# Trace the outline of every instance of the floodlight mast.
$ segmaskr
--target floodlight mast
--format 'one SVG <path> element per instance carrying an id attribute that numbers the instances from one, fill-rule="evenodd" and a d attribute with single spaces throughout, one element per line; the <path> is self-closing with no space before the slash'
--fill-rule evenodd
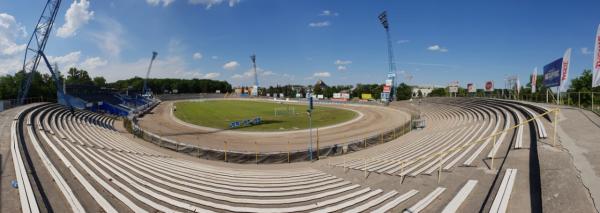
<path id="1" fill-rule="evenodd" d="M 26 76 L 19 90 L 17 102 L 21 105 L 24 104 L 26 98 L 27 98 L 34 72 L 37 72 L 38 66 L 42 59 L 47 60 L 45 57 L 44 51 L 56 17 L 62 0 L 48 0 L 33 32 L 26 48 L 23 63 L 22 70 Z M 57 77 L 49 63 L 46 63 L 55 80 Z M 57 87 L 58 93 L 62 93 L 60 87 Z"/>
<path id="2" fill-rule="evenodd" d="M 258 78 L 256 62 L 256 55 L 254 54 L 253 53 L 250 57 L 251 60 L 253 64 L 254 76 L 254 83 L 253 90 L 251 95 L 254 96 L 258 96 L 258 86 L 259 86 L 258 82 Z"/>
<path id="3" fill-rule="evenodd" d="M 387 17 L 387 12 L 383 11 L 378 17 L 380 21 L 386 32 L 387 43 L 388 51 L 389 71 L 387 76 L 388 80 L 391 80 L 390 91 L 387 98 L 386 102 L 390 102 L 395 99 L 396 94 L 395 93 L 395 87 L 396 67 L 394 58 L 392 42 L 391 43 L 391 38 L 389 30 L 389 23 Z"/>
<path id="4" fill-rule="evenodd" d="M 251 60 L 253 64 L 254 74 L 254 85 L 257 86 L 259 85 L 258 82 L 257 70 L 256 61 L 256 55 L 254 54 L 250 56 Z"/>
<path id="5" fill-rule="evenodd" d="M 154 51 L 152 54 L 152 57 L 147 71 L 146 78 L 145 77 L 144 82 L 142 94 L 144 96 L 149 96 L 150 94 L 150 92 L 147 86 L 147 81 L 148 81 L 151 70 L 153 63 L 153 62 L 156 58 L 158 53 Z"/>

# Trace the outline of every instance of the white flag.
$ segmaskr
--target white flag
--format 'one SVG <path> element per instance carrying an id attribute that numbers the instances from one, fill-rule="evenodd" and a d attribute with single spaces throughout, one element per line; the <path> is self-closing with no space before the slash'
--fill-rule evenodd
<path id="1" fill-rule="evenodd" d="M 535 93 L 537 88 L 537 67 L 535 67 L 533 73 L 531 77 L 531 93 Z"/>
<path id="2" fill-rule="evenodd" d="M 600 86 L 600 26 L 599 24 L 594 44 L 595 48 L 594 55 L 594 59 L 592 69 L 593 74 L 592 83 L 592 87 L 595 87 Z"/>
<path id="3" fill-rule="evenodd" d="M 570 48 L 568 49 L 567 49 L 563 57 L 561 72 L 561 78 L 560 87 L 560 91 L 563 91 L 566 83 L 565 82 L 567 81 L 569 72 L 570 57 L 571 53 L 571 48 Z"/>

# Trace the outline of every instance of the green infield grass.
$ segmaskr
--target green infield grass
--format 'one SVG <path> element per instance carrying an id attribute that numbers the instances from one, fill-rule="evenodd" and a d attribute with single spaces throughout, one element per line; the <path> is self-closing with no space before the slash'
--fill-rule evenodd
<path id="1" fill-rule="evenodd" d="M 309 128 L 307 110 L 309 106 L 306 105 L 270 102 L 231 100 L 211 100 L 207 101 L 195 101 L 179 102 L 175 103 L 176 109 L 174 115 L 179 119 L 185 122 L 201 126 L 223 129 L 229 129 L 230 123 L 236 121 L 241 121 L 260 117 L 262 121 L 261 124 L 235 128 L 236 130 L 247 131 L 285 131 L 305 129 Z M 315 106 L 312 115 L 312 124 L 313 128 L 328 126 L 348 121 L 357 116 L 356 112 L 348 110 L 330 107 Z"/>

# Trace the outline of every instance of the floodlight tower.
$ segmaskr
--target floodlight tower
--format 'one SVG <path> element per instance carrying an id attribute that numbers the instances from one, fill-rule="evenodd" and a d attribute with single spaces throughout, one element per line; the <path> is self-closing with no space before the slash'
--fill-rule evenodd
<path id="1" fill-rule="evenodd" d="M 33 32 L 26 48 L 22 69 L 26 76 L 23 81 L 22 85 L 19 89 L 18 98 L 18 104 L 24 104 L 26 98 L 27 98 L 34 72 L 37 72 L 38 67 L 40 60 L 44 60 L 45 63 L 56 83 L 59 102 L 64 99 L 66 105 L 70 106 L 68 100 L 65 96 L 60 85 L 60 77 L 54 71 L 44 52 L 50 34 L 62 0 L 48 0 Z"/>
<path id="2" fill-rule="evenodd" d="M 384 86 L 384 90 L 382 99 L 385 98 L 388 103 L 395 99 L 395 87 L 396 67 L 394 58 L 393 49 L 391 38 L 389 30 L 389 23 L 387 17 L 387 12 L 383 11 L 378 17 L 386 32 L 387 43 L 388 51 L 389 71 L 387 75 L 386 85 Z M 387 86 L 387 92 L 385 91 Z"/>
<path id="3" fill-rule="evenodd" d="M 251 60 L 253 64 L 254 74 L 254 83 L 252 93 L 251 95 L 254 96 L 258 96 L 258 86 L 259 86 L 258 82 L 258 78 L 256 62 L 256 55 L 254 54 L 250 56 Z"/>
<path id="4" fill-rule="evenodd" d="M 150 97 L 150 89 L 148 89 L 147 84 L 148 79 L 150 74 L 153 63 L 153 62 L 156 58 L 158 53 L 154 51 L 153 53 L 152 51 L 152 56 L 147 72 L 145 80 L 144 78 L 144 83 L 143 87 L 142 96 L 149 97 Z"/>

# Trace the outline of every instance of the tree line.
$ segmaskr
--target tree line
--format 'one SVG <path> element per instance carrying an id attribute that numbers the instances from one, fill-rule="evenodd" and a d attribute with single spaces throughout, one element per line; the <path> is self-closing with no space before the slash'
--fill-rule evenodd
<path id="1" fill-rule="evenodd" d="M 156 94 L 160 94 L 176 90 L 180 93 L 213 93 L 217 90 L 224 92 L 232 92 L 232 87 L 228 82 L 208 79 L 148 79 L 148 87 Z M 96 86 L 100 88 L 108 88 L 120 91 L 128 90 L 141 92 L 143 88 L 143 84 L 144 78 L 136 77 L 111 83 L 107 83 L 106 79 L 101 76 L 91 77 L 86 70 L 71 68 L 66 73 L 66 78 L 61 73 L 59 81 L 67 83 L 67 87 L 70 85 Z M 27 97 L 43 97 L 49 99 L 56 99 L 56 85 L 52 76 L 47 73 L 34 72 L 32 78 L 31 86 Z M 16 99 L 26 75 L 22 70 L 12 75 L 8 74 L 0 77 L 0 100 Z"/>

